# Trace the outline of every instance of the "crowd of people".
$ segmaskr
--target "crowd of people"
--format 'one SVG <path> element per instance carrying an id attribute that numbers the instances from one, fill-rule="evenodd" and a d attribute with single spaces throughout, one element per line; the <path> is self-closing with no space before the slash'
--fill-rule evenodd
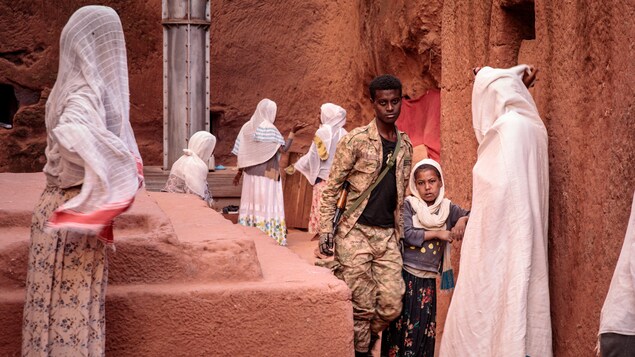
<path id="1" fill-rule="evenodd" d="M 472 108 L 473 124 L 479 147 L 473 174 L 472 209 L 459 207 L 445 196 L 446 184 L 440 162 L 427 158 L 413 164 L 413 149 L 407 134 L 397 128 L 403 94 L 401 80 L 391 75 L 380 75 L 371 81 L 368 94 L 374 115 L 365 125 L 346 132 L 346 109 L 328 102 L 320 107 L 320 126 L 307 153 L 293 166 L 314 186 L 309 231 L 319 237 L 319 253 L 334 258 L 329 267 L 352 291 L 355 356 L 369 356 L 381 336 L 381 356 L 434 356 L 436 340 L 436 283 L 439 278 L 441 290 L 454 290 L 439 351 L 441 356 L 552 356 L 547 254 L 548 178 L 547 132 L 529 90 L 538 72 L 531 66 L 522 65 L 507 69 L 475 68 Z M 85 6 L 74 13 L 61 33 L 59 73 L 46 105 L 47 144 L 45 174 L 48 183 L 33 213 L 24 310 L 22 355 L 105 355 L 105 293 L 108 274 L 106 248 L 113 243 L 112 220 L 129 208 L 143 182 L 142 163 L 130 123 L 127 62 L 123 32 L 117 13 L 106 6 Z M 275 126 L 277 105 L 264 98 L 238 134 L 232 153 L 236 155 L 239 169 L 233 183 L 243 182 L 238 223 L 259 228 L 281 245 L 287 244 L 279 154 L 289 151 L 295 134 L 308 124 L 296 122 L 286 140 Z M 624 246 L 602 314 L 600 349 L 603 356 L 627 356 L 634 344 L 635 318 L 619 304 L 634 304 L 633 269 L 634 209 Z M 208 132 L 194 133 L 183 156 L 174 163 L 164 191 L 196 194 L 211 207 L 215 206 L 207 184 L 208 160 L 216 146 L 216 138 Z M 455 287 L 451 258 L 451 244 L 462 240 L 459 278 Z M 337 203 L 344 189 L 347 193 L 340 221 L 334 220 Z"/>

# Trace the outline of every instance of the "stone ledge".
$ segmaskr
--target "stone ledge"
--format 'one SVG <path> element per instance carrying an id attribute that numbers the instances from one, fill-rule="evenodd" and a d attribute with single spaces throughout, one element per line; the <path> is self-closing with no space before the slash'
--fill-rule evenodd
<path id="1" fill-rule="evenodd" d="M 286 247 L 281 247 L 258 229 L 234 225 L 216 212 L 206 207 L 203 201 L 192 195 L 140 192 L 132 209 L 121 217 L 115 225 L 116 254 L 109 256 L 110 277 L 106 300 L 107 336 L 107 353 L 119 356 L 195 356 L 353 356 L 353 324 L 350 292 L 345 283 L 335 278 L 328 270 L 309 265 Z M 19 355 L 21 340 L 21 326 L 29 228 L 17 223 L 0 229 L 0 355 Z M 0 198 L 0 209 L 22 218 L 12 221 L 25 223 L 44 187 L 43 174 L 0 174 L 0 184 L 10 193 Z"/>

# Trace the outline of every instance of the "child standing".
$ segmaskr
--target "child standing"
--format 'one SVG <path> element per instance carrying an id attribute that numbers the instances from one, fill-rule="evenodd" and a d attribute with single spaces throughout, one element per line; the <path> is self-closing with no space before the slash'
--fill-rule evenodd
<path id="1" fill-rule="evenodd" d="M 410 178 L 409 187 L 411 194 L 404 202 L 404 239 L 402 248 L 403 260 L 403 276 L 406 286 L 403 302 L 403 309 L 401 314 L 383 333 L 381 356 L 399 357 L 404 356 L 434 356 L 436 329 L 436 277 L 442 272 L 441 290 L 454 288 L 454 281 L 450 261 L 450 243 L 462 238 L 468 218 L 469 212 L 454 204 L 444 197 L 444 184 L 441 167 L 435 160 L 425 159 L 414 165 Z"/>

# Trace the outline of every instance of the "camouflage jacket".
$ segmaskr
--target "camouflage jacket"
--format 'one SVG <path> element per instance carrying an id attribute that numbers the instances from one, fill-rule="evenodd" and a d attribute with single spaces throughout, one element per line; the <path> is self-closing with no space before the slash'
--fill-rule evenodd
<path id="1" fill-rule="evenodd" d="M 381 139 L 374 119 L 370 124 L 355 129 L 350 132 L 339 141 L 331 168 L 329 178 L 321 200 L 320 209 L 320 233 L 328 233 L 332 232 L 332 221 L 340 191 L 345 180 L 350 183 L 346 206 L 347 210 L 367 188 L 371 186 L 381 172 L 383 155 Z M 412 145 L 407 135 L 401 131 L 401 146 L 395 166 L 397 189 L 397 206 L 394 212 L 398 239 L 402 236 L 403 226 L 402 212 L 405 192 L 408 183 L 412 161 Z M 345 213 L 341 218 L 338 228 L 337 236 L 345 237 L 363 212 L 369 200 L 370 195 L 347 217 Z"/>

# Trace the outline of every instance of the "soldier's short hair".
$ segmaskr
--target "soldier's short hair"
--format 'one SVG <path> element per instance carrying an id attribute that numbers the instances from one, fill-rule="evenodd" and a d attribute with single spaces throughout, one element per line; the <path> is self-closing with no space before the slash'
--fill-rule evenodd
<path id="1" fill-rule="evenodd" d="M 375 95 L 377 90 L 398 90 L 401 97 L 402 93 L 402 84 L 400 80 L 396 77 L 392 75 L 388 74 L 384 74 L 374 78 L 370 83 L 369 88 L 370 96 L 371 100 L 375 101 Z"/>

